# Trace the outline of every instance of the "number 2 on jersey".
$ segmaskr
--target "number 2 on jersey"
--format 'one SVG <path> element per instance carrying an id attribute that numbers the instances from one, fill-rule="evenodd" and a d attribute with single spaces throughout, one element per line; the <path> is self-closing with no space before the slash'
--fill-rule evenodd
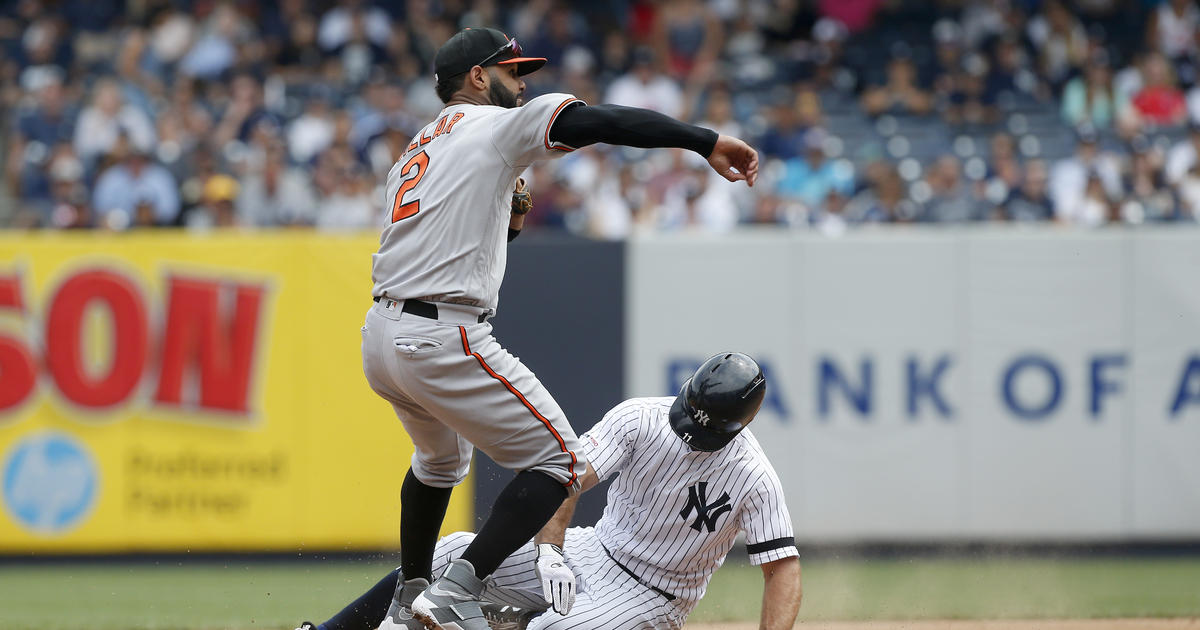
<path id="1" fill-rule="evenodd" d="M 421 151 L 408 160 L 401 168 L 401 174 L 406 177 L 400 184 L 394 202 L 392 213 L 392 221 L 396 222 L 410 217 L 420 212 L 420 199 L 404 202 L 405 195 L 413 189 L 420 181 L 424 175 L 429 163 L 429 158 L 425 151 Z"/>

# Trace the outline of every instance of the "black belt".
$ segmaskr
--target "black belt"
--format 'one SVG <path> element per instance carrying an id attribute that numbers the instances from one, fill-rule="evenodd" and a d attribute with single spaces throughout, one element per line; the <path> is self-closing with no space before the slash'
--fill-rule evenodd
<path id="1" fill-rule="evenodd" d="M 675 596 L 659 588 L 652 585 L 640 577 L 631 570 L 616 560 L 610 551 L 605 546 L 601 545 L 608 557 L 622 570 L 640 584 L 662 596 L 669 601 L 676 600 Z"/>
<path id="2" fill-rule="evenodd" d="M 403 301 L 402 313 L 407 313 L 425 318 L 438 320 L 438 309 L 435 304 L 415 299 L 408 299 Z M 477 321 L 479 323 L 486 321 L 487 311 L 479 315 Z M 384 298 L 381 296 L 374 296 L 373 301 L 377 303 Z"/>

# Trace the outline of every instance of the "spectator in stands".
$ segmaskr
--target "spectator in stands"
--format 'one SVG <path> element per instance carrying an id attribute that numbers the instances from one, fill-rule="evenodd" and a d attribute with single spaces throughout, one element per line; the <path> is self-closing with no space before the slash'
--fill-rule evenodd
<path id="1" fill-rule="evenodd" d="M 1137 136 L 1131 143 L 1132 160 L 1130 170 L 1124 180 L 1125 197 L 1120 205 L 1120 218 L 1127 223 L 1159 222 L 1176 219 L 1178 211 L 1178 202 L 1175 191 L 1167 182 L 1162 169 L 1162 159 L 1144 136 Z"/>
<path id="2" fill-rule="evenodd" d="M 892 58 L 887 67 L 886 78 L 883 84 L 870 87 L 864 92 L 861 101 L 862 108 L 868 115 L 877 116 L 884 114 L 909 115 L 925 115 L 931 111 L 933 102 L 930 94 L 917 84 L 917 76 L 915 67 L 911 59 L 905 56 L 897 56 Z"/>
<path id="3" fill-rule="evenodd" d="M 729 187 L 721 186 L 710 179 L 707 163 L 695 154 L 676 149 L 672 150 L 673 162 L 671 170 L 664 174 L 658 184 L 660 195 L 656 214 L 659 228 L 670 231 L 685 230 L 696 230 L 715 233 L 730 231 L 739 221 L 738 209 Z"/>
<path id="4" fill-rule="evenodd" d="M 827 197 L 830 190 L 838 190 L 840 194 L 848 196 L 853 189 L 854 177 L 853 167 L 847 162 L 837 162 L 828 158 L 826 150 L 827 135 L 823 129 L 813 127 L 804 136 L 804 155 L 791 158 L 786 161 L 784 174 L 777 187 L 777 193 L 783 200 L 801 203 L 811 212 L 819 208 Z"/>
<path id="5" fill-rule="evenodd" d="M 972 53 L 965 58 L 960 66 L 954 69 L 948 79 L 949 91 L 942 117 L 948 125 L 986 125 L 994 123 L 997 119 L 998 113 L 995 107 L 995 97 L 988 91 L 991 79 L 987 62 L 980 54 Z"/>
<path id="6" fill-rule="evenodd" d="M 1114 205 L 1111 198 L 1106 191 L 1100 176 L 1096 173 L 1088 173 L 1083 194 L 1076 199 L 1071 205 L 1062 206 L 1056 205 L 1056 219 L 1060 222 L 1085 227 L 1095 227 L 1112 221 L 1117 218 L 1114 212 Z"/>
<path id="7" fill-rule="evenodd" d="M 312 187 L 312 181 L 307 172 L 301 168 L 289 166 L 285 147 L 281 140 L 267 143 L 261 164 L 244 164 L 240 177 L 239 193 L 235 201 L 235 209 L 239 224 L 251 226 L 294 225 L 312 225 L 316 219 L 318 202 Z"/>
<path id="8" fill-rule="evenodd" d="M 822 204 L 815 209 L 809 216 L 809 222 L 811 227 L 827 237 L 834 237 L 841 236 L 848 229 L 850 222 L 846 215 L 847 205 L 847 200 L 845 196 L 835 189 L 830 189 Z"/>
<path id="9" fill-rule="evenodd" d="M 677 79 L 687 84 L 695 84 L 712 78 L 716 62 L 724 37 L 724 28 L 714 11 L 703 0 L 665 0 L 661 5 L 655 25 L 654 41 L 658 47 L 658 58 L 665 60 L 668 72 Z"/>
<path id="10" fill-rule="evenodd" d="M 1024 177 L 1020 158 L 1017 151 L 1016 142 L 1012 135 L 1005 132 L 998 132 L 992 136 L 989 142 L 988 169 L 987 177 L 991 180 L 1000 181 L 1006 191 L 1015 190 L 1021 183 Z"/>
<path id="11" fill-rule="evenodd" d="M 728 89 L 721 86 L 717 86 L 709 92 L 699 116 L 700 121 L 698 125 L 714 130 L 721 134 L 737 137 L 742 137 L 743 133 L 742 125 L 735 119 L 734 114 L 732 97 Z"/>
<path id="12" fill-rule="evenodd" d="M 92 227 L 92 213 L 83 179 L 85 172 L 83 163 L 72 153 L 65 151 L 51 161 L 48 169 L 51 185 L 51 201 L 49 215 L 41 222 L 43 226 L 55 229 L 72 229 Z"/>
<path id="13" fill-rule="evenodd" d="M 1165 56 L 1156 52 L 1146 56 L 1142 71 L 1143 86 L 1132 98 L 1128 124 L 1133 128 L 1175 126 L 1183 124 L 1186 120 L 1186 105 L 1182 91 L 1178 88 L 1174 72 Z"/>
<path id="14" fill-rule="evenodd" d="M 845 26 L 850 33 L 854 33 L 865 30 L 872 25 L 876 15 L 884 5 L 884 0 L 817 0 L 818 12 L 823 16 L 836 20 Z"/>
<path id="15" fill-rule="evenodd" d="M 180 61 L 178 65 L 179 72 L 187 76 L 210 80 L 218 79 L 227 71 L 233 68 L 238 61 L 239 51 L 247 55 L 252 48 L 257 48 L 252 25 L 242 16 L 232 4 L 217 3 L 208 18 L 199 28 L 199 34 L 192 46 Z"/>
<path id="16" fill-rule="evenodd" d="M 1068 79 L 1074 70 L 1083 66 L 1087 58 L 1088 50 L 1088 41 L 1086 32 L 1078 19 L 1072 15 L 1061 0 L 1047 0 L 1042 6 L 1042 12 L 1029 21 L 1026 32 L 1029 39 L 1034 45 L 1038 54 L 1038 62 L 1041 73 L 1056 89 L 1062 86 Z"/>
<path id="17" fill-rule="evenodd" d="M 159 161 L 170 170 L 178 181 L 185 180 L 193 163 L 192 156 L 199 146 L 208 141 L 213 128 L 214 122 L 211 112 L 196 96 L 194 81 L 181 77 L 177 77 L 170 93 L 168 104 L 159 111 L 157 130 L 158 143 L 155 154 Z"/>
<path id="18" fill-rule="evenodd" d="M 770 114 L 772 123 L 764 133 L 757 145 L 764 155 L 786 160 L 800 155 L 803 150 L 805 134 L 811 129 L 818 127 L 824 121 L 819 98 L 815 91 L 805 85 L 797 84 L 789 100 L 770 109 Z"/>
<path id="19" fill-rule="evenodd" d="M 1083 126 L 1078 131 L 1078 141 L 1075 156 L 1058 161 L 1052 168 L 1050 178 L 1050 191 L 1057 219 L 1064 222 L 1091 225 L 1107 220 L 1107 200 L 1119 199 L 1121 195 L 1121 175 L 1118 160 L 1112 155 L 1100 150 L 1098 136 L 1094 128 Z M 1105 203 L 1100 205 L 1100 199 L 1096 198 L 1092 179 L 1100 184 L 1099 190 L 1104 194 Z"/>
<path id="20" fill-rule="evenodd" d="M 196 229 L 228 228 L 239 224 L 235 210 L 234 201 L 238 196 L 240 186 L 235 178 L 221 173 L 208 178 L 203 184 L 202 203 L 188 212 L 185 221 L 188 228 Z"/>
<path id="21" fill-rule="evenodd" d="M 322 15 L 318 28 L 317 41 L 320 47 L 327 52 L 337 51 L 355 39 L 356 31 L 362 34 L 366 41 L 381 48 L 387 45 L 391 32 L 390 18 L 385 10 L 378 6 L 371 6 L 363 0 L 343 0 Z"/>
<path id="22" fill-rule="evenodd" d="M 628 164 L 622 164 L 613 156 L 607 156 L 599 162 L 600 169 L 594 189 L 595 193 L 583 199 L 583 208 L 586 218 L 585 233 L 593 237 L 608 240 L 623 239 L 632 233 L 639 217 L 644 217 L 652 213 L 648 203 L 648 196 L 644 184 L 636 178 L 634 167 Z"/>
<path id="23" fill-rule="evenodd" d="M 137 195 L 118 213 L 79 203 L 79 191 L 99 174 L 109 181 L 128 166 L 124 145 L 140 144 L 148 170 L 164 167 L 174 177 L 180 211 L 211 209 L 205 183 L 229 174 L 239 183 L 233 218 L 242 225 L 314 224 L 332 202 L 339 210 L 321 218 L 324 226 L 373 225 L 379 186 L 420 121 L 442 109 L 428 74 L 436 47 L 462 25 L 501 24 L 513 29 L 528 52 L 551 57 L 551 67 L 530 83 L 528 94 L 567 90 L 595 103 L 605 98 L 703 121 L 706 126 L 756 135 L 765 164 L 762 185 L 740 191 L 728 207 L 745 209 L 748 222 L 831 225 L 915 218 L 913 194 L 927 211 L 946 166 L 919 162 L 940 149 L 907 132 L 912 124 L 933 135 L 994 135 L 1013 106 L 1027 119 L 1021 149 L 1053 159 L 1064 153 L 1051 112 L 1067 124 L 1116 129 L 1127 141 L 1144 130 L 1172 136 L 1186 109 L 1200 122 L 1200 85 L 1185 95 L 1199 61 L 1196 0 L 1137 0 L 941 0 L 934 2 L 752 0 L 644 0 L 598 3 L 533 0 L 528 3 L 416 1 L 393 6 L 373 0 L 313 3 L 309 0 L 184 2 L 116 3 L 106 2 L 0 2 L 0 110 L 9 113 L 0 201 L 0 225 L 121 226 L 162 223 L 161 205 L 155 195 Z M 687 216 L 721 193 L 721 182 L 686 188 L 689 169 L 674 169 L 668 154 L 649 153 L 629 161 L 618 152 L 601 160 L 570 158 L 550 163 L 541 174 L 534 228 L 574 230 L 613 238 L 656 226 L 668 182 L 674 182 L 676 216 Z M 1113 207 L 1128 220 L 1154 201 L 1151 185 L 1164 173 L 1188 218 L 1200 202 L 1196 155 L 1200 133 L 1169 149 L 1162 169 L 1120 147 L 1133 169 L 1122 180 L 1118 158 L 1098 151 L 1050 164 L 1049 197 L 1063 220 L 1107 221 Z M 1045 216 L 1044 164 L 1023 165 L 1010 137 L 985 163 L 973 159 L 947 190 L 986 199 L 981 215 L 997 206 L 1016 220 Z M 839 183 L 886 148 L 860 114 L 918 115 L 937 110 L 944 118 L 899 122 L 917 160 L 904 160 L 904 179 L 873 165 L 857 195 Z M 805 134 L 825 125 L 844 140 L 844 161 L 809 152 Z M 622 217 L 602 223 L 579 207 L 612 199 Z M 1135 65 L 1112 74 L 1101 60 L 1129 60 L 1144 46 L 1149 50 Z M 899 38 L 895 64 L 872 56 Z M 1049 101 L 1048 83 L 1064 82 L 1061 102 Z M 1094 174 L 1104 195 L 1087 192 Z M 288 158 L 288 141 L 296 151 L 297 166 Z M 874 71 L 876 86 L 859 86 Z M 77 120 L 74 103 L 88 107 Z"/>
<path id="24" fill-rule="evenodd" d="M 1109 66 L 1107 54 L 1093 54 L 1085 68 L 1083 74 L 1070 80 L 1064 88 L 1061 101 L 1061 112 L 1064 121 L 1074 128 L 1086 123 L 1098 129 L 1107 129 L 1112 127 L 1115 109 L 1111 70 Z"/>
<path id="25" fill-rule="evenodd" d="M 1200 162 L 1200 120 L 1192 122 L 1189 126 L 1188 137 L 1170 148 L 1166 156 L 1165 171 L 1166 181 L 1172 185 L 1179 185 Z"/>
<path id="26" fill-rule="evenodd" d="M 963 179 L 960 161 L 956 156 L 949 154 L 940 157 L 929 169 L 925 182 L 928 187 L 928 198 L 923 200 L 917 219 L 923 222 L 957 223 L 977 221 L 985 218 L 986 210 L 982 201 L 976 197 L 968 183 Z"/>
<path id="27" fill-rule="evenodd" d="M 1200 123 L 1200 81 L 1188 91 L 1186 98 L 1187 115 L 1188 119 L 1191 123 Z"/>
<path id="28" fill-rule="evenodd" d="M 94 164 L 99 157 L 110 152 L 122 134 L 127 135 L 129 142 L 145 153 L 151 153 L 155 146 L 156 136 L 153 124 L 144 111 L 125 103 L 118 82 L 108 77 L 97 80 L 93 88 L 91 104 L 82 111 L 75 126 L 74 147 L 76 154 L 88 165 Z"/>
<path id="29" fill-rule="evenodd" d="M 71 141 L 76 116 L 68 102 L 61 71 L 53 68 L 48 68 L 38 74 L 29 89 L 35 95 L 34 106 L 17 112 L 6 162 L 9 190 L 25 199 L 46 201 L 49 197 L 49 182 L 45 172 L 46 164 L 56 144 Z"/>
<path id="30" fill-rule="evenodd" d="M 961 66 L 964 50 L 962 29 L 958 22 L 949 18 L 942 18 L 932 26 L 932 35 L 935 46 L 933 59 L 919 70 L 920 83 L 930 86 L 934 97 L 943 101 L 948 98 L 953 86 L 952 78 Z"/>
<path id="31" fill-rule="evenodd" d="M 1023 179 L 1019 187 L 1013 190 L 1003 205 L 1004 215 L 1008 220 L 1016 222 L 1047 221 L 1054 217 L 1053 204 L 1049 196 L 1048 179 L 1048 171 L 1045 162 L 1041 160 L 1032 160 L 1026 165 Z"/>
<path id="32" fill-rule="evenodd" d="M 1200 9 L 1196 5 L 1194 0 L 1164 0 L 1152 11 L 1147 26 L 1147 42 L 1171 61 L 1179 61 L 1200 55 L 1199 40 L 1197 34 L 1200 33 Z"/>
<path id="33" fill-rule="evenodd" d="M 605 102 L 614 104 L 646 108 L 674 117 L 680 117 L 684 108 L 684 99 L 683 92 L 678 84 L 659 70 L 659 62 L 653 50 L 648 48 L 640 48 L 633 54 L 633 65 L 630 71 L 614 80 L 605 94 Z"/>
<path id="34" fill-rule="evenodd" d="M 354 162 L 347 147 L 343 144 L 336 144 L 319 157 L 314 174 L 320 196 L 317 205 L 316 225 L 319 229 L 336 231 L 355 230 L 377 227 L 381 210 L 376 199 L 372 194 L 373 182 L 368 172 Z"/>
<path id="35" fill-rule="evenodd" d="M 904 182 L 893 165 L 878 161 L 868 167 L 868 186 L 856 194 L 849 200 L 845 212 L 847 220 L 852 223 L 876 223 L 912 220 L 916 214 L 916 208 L 907 197 Z"/>
<path id="36" fill-rule="evenodd" d="M 99 175 L 95 184 L 92 206 L 100 223 L 114 229 L 123 229 L 132 224 L 146 224 L 146 220 L 140 220 L 137 211 L 139 206 L 148 206 L 152 211 L 150 218 L 153 224 L 163 226 L 176 224 L 180 217 L 180 201 L 178 187 L 175 180 L 167 169 L 151 161 L 146 152 L 128 141 L 127 136 L 122 136 L 114 150 L 119 160 Z"/>
<path id="37" fill-rule="evenodd" d="M 307 163 L 330 146 L 335 138 L 335 114 L 330 102 L 332 95 L 326 90 L 316 86 L 307 100 L 304 113 L 289 124 L 286 137 L 291 158 L 296 163 L 303 164 Z"/>
<path id="38" fill-rule="evenodd" d="M 985 102 L 993 104 L 1004 98 L 1010 101 L 1043 101 L 1048 100 L 1049 94 L 1043 81 L 1036 74 L 1031 61 L 1024 47 L 1015 35 L 1011 34 L 999 38 L 993 43 L 986 86 Z"/>
<path id="39" fill-rule="evenodd" d="M 243 73 L 234 77 L 230 90 L 230 99 L 212 135 L 212 141 L 215 147 L 223 147 L 232 140 L 247 141 L 255 126 L 264 122 L 280 128 L 282 122 L 277 115 L 267 110 L 264 101 L 262 83 L 252 75 Z"/>
<path id="40" fill-rule="evenodd" d="M 1200 222 L 1200 162 L 1192 166 L 1188 173 L 1184 175 L 1177 187 L 1178 194 L 1180 201 L 1180 218 L 1187 218 L 1193 221 Z"/>

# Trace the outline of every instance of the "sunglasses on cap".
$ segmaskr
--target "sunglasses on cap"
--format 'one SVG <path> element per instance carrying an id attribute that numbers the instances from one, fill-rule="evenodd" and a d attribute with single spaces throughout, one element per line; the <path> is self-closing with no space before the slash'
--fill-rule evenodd
<path id="1" fill-rule="evenodd" d="M 524 54 L 522 49 L 515 37 L 509 39 L 506 43 L 486 58 L 474 65 L 485 66 L 492 60 L 508 51 L 512 53 L 514 57 L 520 57 Z"/>

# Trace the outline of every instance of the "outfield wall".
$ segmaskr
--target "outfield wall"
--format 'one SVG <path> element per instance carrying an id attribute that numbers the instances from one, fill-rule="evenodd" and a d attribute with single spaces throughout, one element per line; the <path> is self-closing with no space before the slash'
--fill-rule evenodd
<path id="1" fill-rule="evenodd" d="M 626 389 L 630 395 L 670 394 L 706 355 L 728 349 L 744 350 L 764 362 L 770 385 L 764 411 L 752 427 L 781 475 L 799 540 L 807 542 L 1002 540 L 1133 540 L 1200 537 L 1200 234 L 1193 230 L 1070 232 L 1050 228 L 1032 231 L 910 230 L 855 234 L 835 240 L 776 232 L 719 239 L 658 237 L 637 240 L 628 246 Z"/>
<path id="2" fill-rule="evenodd" d="M 495 332 L 502 343 L 541 376 L 580 432 L 624 396 L 668 394 L 707 354 L 731 348 L 751 353 L 765 364 L 771 385 L 764 411 L 753 427 L 781 474 L 801 542 L 1110 541 L 1200 540 L 1200 232 L 1180 229 L 1090 232 L 1039 230 L 892 229 L 830 240 L 783 232 L 641 238 L 618 244 L 526 235 L 514 244 Z M 362 376 L 357 332 L 370 299 L 369 261 L 378 237 L 297 232 L 188 234 L 158 232 L 137 234 L 0 234 L 0 554 L 220 551 L 366 550 L 396 547 L 399 487 L 412 447 L 388 406 L 371 393 Z M 510 475 L 479 456 L 471 481 L 455 494 L 445 531 L 472 528 Z M 593 521 L 601 512 L 599 492 L 587 497 L 576 522 Z"/>

